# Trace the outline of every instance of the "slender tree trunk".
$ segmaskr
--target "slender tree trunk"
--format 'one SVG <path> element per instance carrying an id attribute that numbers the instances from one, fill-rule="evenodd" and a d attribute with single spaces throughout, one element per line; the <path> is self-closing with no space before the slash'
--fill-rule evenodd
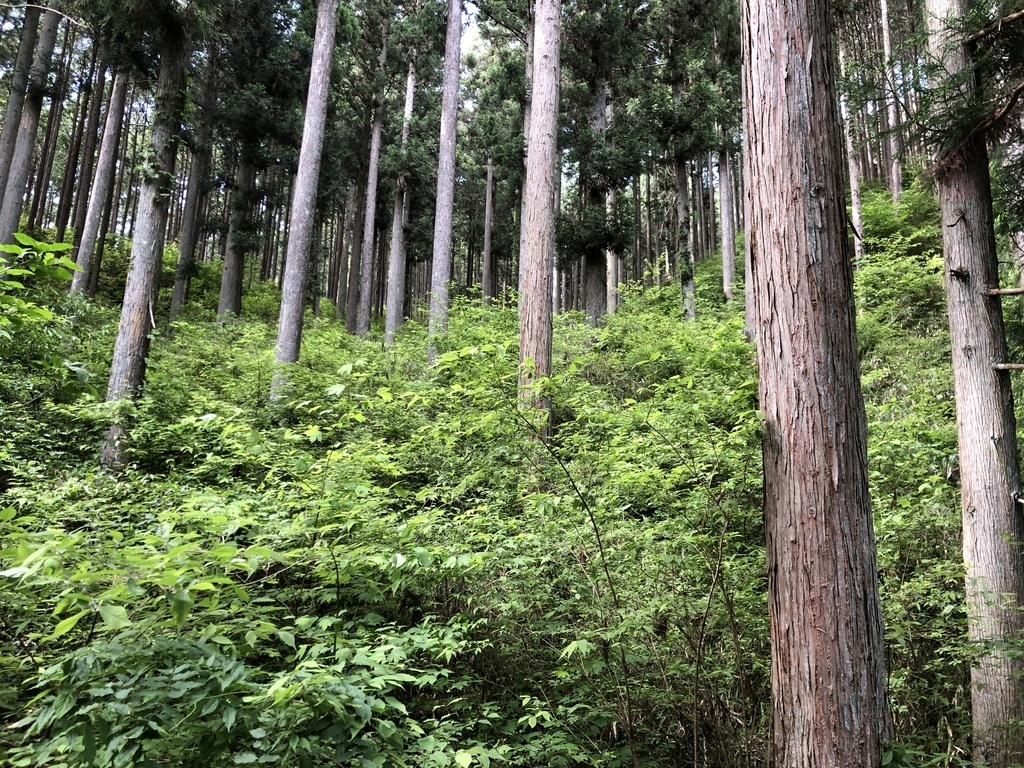
<path id="1" fill-rule="evenodd" d="M 80 295 L 88 289 L 93 256 L 104 210 L 110 198 L 110 188 L 114 173 L 124 111 L 127 88 L 127 75 L 123 72 L 117 72 L 113 82 L 104 125 L 103 136 L 80 240 L 77 250 L 76 262 L 80 269 L 73 277 L 71 291 Z"/>
<path id="2" fill-rule="evenodd" d="M 0 203 L 7 186 L 10 168 L 14 154 L 33 61 L 33 55 L 38 37 L 39 18 L 41 10 L 39 5 L 27 4 L 25 8 L 25 12 L 17 57 L 15 61 L 10 93 L 6 107 L 3 128 L 0 134 Z"/>
<path id="3" fill-rule="evenodd" d="M 351 237 L 356 205 L 356 184 L 349 183 L 340 234 L 339 248 L 337 258 L 339 263 L 338 280 L 335 301 L 338 320 L 343 320 L 345 316 L 348 290 L 349 254 L 351 242 Z"/>
<path id="4" fill-rule="evenodd" d="M 374 98 L 373 110 L 374 114 L 370 138 L 366 194 L 365 217 L 360 255 L 360 292 L 356 331 L 358 336 L 363 337 L 369 330 L 372 305 L 374 240 L 376 232 L 376 221 L 377 193 L 381 144 L 385 106 L 384 101 L 384 90 L 388 29 L 385 23 L 382 46 L 378 64 L 379 86 Z"/>
<path id="5" fill-rule="evenodd" d="M 447 327 L 449 299 L 448 288 L 452 267 L 452 238 L 456 149 L 456 135 L 459 95 L 460 46 L 462 23 L 462 0 L 448 0 L 448 13 L 443 74 L 440 140 L 436 205 L 435 212 L 430 305 L 428 332 L 431 337 L 443 333 Z M 432 358 L 434 349 L 431 343 L 428 355 Z"/>
<path id="6" fill-rule="evenodd" d="M 889 170 L 888 179 L 890 191 L 894 204 L 899 205 L 902 186 L 901 154 L 902 150 L 899 109 L 898 86 L 895 70 L 888 7 L 888 0 L 880 0 L 882 41 L 883 41 L 885 83 L 883 89 L 883 94 L 888 122 L 888 131 L 887 136 L 889 160 Z"/>
<path id="7" fill-rule="evenodd" d="M 349 267 L 346 309 L 346 332 L 355 335 L 357 328 L 359 294 L 361 279 L 361 248 L 365 215 L 365 181 L 357 188 L 356 199 L 361 204 L 356 212 L 352 236 L 349 248 Z"/>
<path id="8" fill-rule="evenodd" d="M 299 361 L 309 255 L 323 145 L 333 50 L 337 20 L 338 0 L 318 0 L 316 30 L 302 141 L 292 203 L 291 224 L 287 249 L 275 360 L 278 365 L 272 384 L 272 399 L 280 399 L 284 394 L 288 375 L 279 367 Z"/>
<path id="9" fill-rule="evenodd" d="M 45 91 L 47 78 L 56 41 L 61 16 L 53 10 L 46 10 L 35 51 L 14 152 L 12 158 L 2 204 L 0 208 L 0 243 L 12 242 L 14 232 L 19 228 L 26 187 L 30 172 L 32 152 L 35 144 Z"/>
<path id="10" fill-rule="evenodd" d="M 108 403 L 117 403 L 135 396 L 144 379 L 149 335 L 155 321 L 155 307 L 162 256 L 169 193 L 172 184 L 184 102 L 184 81 L 190 46 L 187 32 L 173 23 L 164 30 L 155 100 L 154 120 L 150 136 L 151 170 L 143 178 L 140 191 L 140 207 L 136 232 L 133 242 L 119 326 L 115 344 L 106 399 Z M 100 464 L 105 468 L 119 468 L 124 462 L 124 427 L 116 421 L 107 432 L 100 454 Z"/>
<path id="11" fill-rule="evenodd" d="M 481 291 L 484 305 L 489 305 L 494 296 L 494 284 L 492 254 L 493 198 L 494 176 L 493 156 L 488 153 L 486 180 L 484 230 L 483 248 L 481 272 Z"/>
<path id="12" fill-rule="evenodd" d="M 684 315 L 689 321 L 696 318 L 694 271 L 694 254 L 691 244 L 689 185 L 689 176 L 686 161 L 678 155 L 675 160 L 676 202 L 676 225 L 675 248 L 677 264 L 676 268 L 680 277 Z"/>
<path id="13" fill-rule="evenodd" d="M 526 197 L 525 182 L 526 167 L 531 135 L 530 123 L 532 111 L 534 72 L 534 46 L 535 38 L 536 0 L 527 0 L 526 5 L 524 59 L 525 63 L 524 82 L 523 127 L 524 140 L 523 163 L 523 180 L 520 190 L 520 204 L 519 217 L 520 227 L 519 256 L 520 264 L 526 247 L 526 239 L 527 229 L 521 225 L 525 218 L 527 201 Z M 522 277 L 524 273 L 520 267 L 518 277 Z M 518 290 L 522 292 L 522 285 L 518 284 Z"/>
<path id="14" fill-rule="evenodd" d="M 217 313 L 219 322 L 223 322 L 229 313 L 237 317 L 241 315 L 242 291 L 244 273 L 245 253 L 241 239 L 249 214 L 251 194 L 255 176 L 255 167 L 248 147 L 243 147 L 238 161 L 232 198 L 232 207 L 228 227 L 224 261 Z"/>
<path id="15" fill-rule="evenodd" d="M 586 319 L 589 324 L 596 325 L 608 312 L 607 254 L 604 248 L 592 247 L 584 255 L 583 263 L 584 297 Z M 590 87 L 592 103 L 589 119 L 589 127 L 595 142 L 595 147 L 604 148 L 608 126 L 608 99 L 610 91 L 610 85 L 606 77 L 599 77 L 592 82 Z M 602 216 L 606 211 L 607 194 L 605 190 L 589 186 L 581 192 L 584 198 L 584 211 L 600 209 Z"/>
<path id="16" fill-rule="evenodd" d="M 61 54 L 53 88 L 50 94 L 50 106 L 43 134 L 43 142 L 39 154 L 39 161 L 31 196 L 28 218 L 28 228 L 40 230 L 43 226 L 47 207 L 46 202 L 50 185 L 58 135 L 61 131 L 71 62 L 75 40 L 74 28 L 70 24 L 65 26 L 65 35 L 61 48 Z"/>
<path id="17" fill-rule="evenodd" d="M 533 383 L 551 374 L 552 312 L 550 283 L 555 253 L 555 209 L 558 184 L 557 132 L 559 107 L 560 47 L 560 0 L 537 0 L 533 66 L 533 104 L 524 191 L 526 203 L 522 225 L 526 246 L 520 260 L 522 294 L 520 298 L 520 359 L 519 394 L 521 406 L 548 409 L 546 398 L 534 390 Z"/>
<path id="18" fill-rule="evenodd" d="M 864 246 L 862 238 L 863 230 L 862 204 L 861 197 L 861 171 L 859 158 L 855 150 L 853 142 L 853 133 L 847 101 L 845 94 L 840 92 L 839 96 L 847 159 L 849 181 L 851 196 L 851 222 L 854 230 L 854 254 L 855 264 L 858 268 L 864 264 L 865 257 Z M 839 52 L 840 69 L 845 69 L 845 56 L 841 46 Z"/>
<path id="19" fill-rule="evenodd" d="M 401 141 L 403 160 L 403 168 L 397 180 L 394 200 L 385 307 L 385 344 L 390 345 L 394 343 L 396 333 L 402 322 L 404 315 L 406 260 L 404 240 L 404 233 L 409 214 L 409 197 L 404 166 L 407 161 L 407 149 L 414 103 L 416 82 L 415 51 L 410 56 L 407 75 Z"/>
<path id="20" fill-rule="evenodd" d="M 179 240 L 179 252 L 171 301 L 170 316 L 172 320 L 178 317 L 187 297 L 188 286 L 195 261 L 199 229 L 199 211 L 206 192 L 207 176 L 211 158 L 210 137 L 215 84 L 217 72 L 212 55 L 208 60 L 199 99 L 199 115 L 197 116 Z M 269 241 L 271 234 L 268 229 L 265 235 Z"/>
<path id="21" fill-rule="evenodd" d="M 101 109 L 105 94 L 106 62 L 99 59 L 98 46 L 94 45 L 89 76 L 80 89 L 80 107 L 75 119 L 75 130 L 67 155 L 62 181 L 59 204 L 56 216 L 57 239 L 62 242 L 75 208 L 75 193 L 76 183 L 86 194 L 91 182 L 92 163 L 95 146 L 95 135 L 98 129 Z"/>
<path id="22" fill-rule="evenodd" d="M 718 154 L 720 202 L 719 208 L 721 221 L 722 243 L 723 289 L 727 299 L 732 300 L 735 277 L 735 227 L 731 159 L 729 151 L 723 148 Z"/>
<path id="23" fill-rule="evenodd" d="M 764 463 L 773 717 L 774 765 L 784 768 L 879 768 L 891 731 L 886 695 L 882 623 L 867 468 L 866 425 L 855 334 L 849 242 L 846 235 L 840 126 L 837 113 L 827 0 L 743 0 L 742 48 L 749 53 L 744 74 L 751 205 L 748 229 L 752 253 Z"/>
<path id="24" fill-rule="evenodd" d="M 1014 650 L 1008 653 L 1005 644 L 1024 638 L 1024 521 L 1013 397 L 1008 371 L 996 367 L 1008 360 L 1000 299 L 987 293 L 1000 284 L 994 231 L 988 156 L 984 135 L 973 131 L 952 148 L 938 148 L 934 172 L 940 200 L 959 445 L 969 635 L 980 653 L 971 673 L 974 761 L 989 768 L 1004 768 L 1024 762 L 1024 659 Z M 926 0 L 930 55 L 943 66 L 933 88 L 945 89 L 944 104 L 959 110 L 975 98 L 974 75 L 959 79 L 971 66 L 970 54 L 956 31 L 973 6 L 964 0 Z"/>

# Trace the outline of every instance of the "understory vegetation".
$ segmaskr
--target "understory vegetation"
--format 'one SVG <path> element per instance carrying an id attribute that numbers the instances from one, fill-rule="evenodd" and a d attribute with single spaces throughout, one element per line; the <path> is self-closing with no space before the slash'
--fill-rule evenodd
<path id="1" fill-rule="evenodd" d="M 753 355 L 744 335 L 742 301 L 725 303 L 713 263 L 698 267 L 698 321 L 683 322 L 679 284 L 626 289 L 623 305 L 598 331 L 573 312 L 556 317 L 551 439 L 516 402 L 517 318 L 513 302 L 457 301 L 435 365 L 425 364 L 425 330 L 409 322 L 394 348 L 348 335 L 334 319 L 309 319 L 286 403 L 269 403 L 276 306 L 270 287 L 248 292 L 241 320 L 217 326 L 215 280 L 196 282 L 187 318 L 154 336 L 144 396 L 116 415 L 101 402 L 118 311 L 67 297 L 58 274 L 30 267 L 0 305 L 0 761 L 11 766 L 279 765 L 284 766 L 768 766 L 769 664 L 759 422 Z M 895 765 L 968 765 L 970 644 L 966 643 L 955 425 L 936 210 L 928 189 L 913 187 L 895 212 L 883 190 L 865 193 L 865 260 L 856 275 L 863 381 L 870 427 L 869 456 L 896 743 L 885 759 Z M 112 416 L 130 430 L 130 467 L 116 478 L 97 471 L 96 448 Z"/>

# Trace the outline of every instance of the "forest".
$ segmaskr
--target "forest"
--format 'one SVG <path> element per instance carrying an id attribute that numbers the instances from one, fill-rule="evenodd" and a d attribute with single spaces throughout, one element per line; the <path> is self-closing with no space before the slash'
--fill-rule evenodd
<path id="1" fill-rule="evenodd" d="M 43 0 L 0 6 L 0 766 L 46 768 L 270 765 L 379 767 L 1010 768 L 1024 766 L 1024 502 L 1019 459 L 1024 397 L 1024 6 L 1010 0 L 476 0 Z"/>

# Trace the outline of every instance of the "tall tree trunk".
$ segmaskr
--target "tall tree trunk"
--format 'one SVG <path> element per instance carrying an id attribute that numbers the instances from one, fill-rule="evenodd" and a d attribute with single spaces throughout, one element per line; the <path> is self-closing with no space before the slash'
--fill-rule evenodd
<path id="1" fill-rule="evenodd" d="M 119 326 L 115 343 L 106 398 L 107 403 L 115 403 L 134 397 L 143 381 L 148 353 L 148 338 L 153 326 L 163 248 L 169 194 L 172 184 L 184 102 L 184 81 L 190 46 L 186 30 L 172 22 L 164 31 L 161 47 L 159 73 L 155 96 L 154 120 L 150 136 L 151 170 L 142 178 L 138 221 L 133 241 Z M 124 427 L 116 420 L 107 433 L 100 453 L 100 464 L 105 468 L 118 468 L 124 463 Z"/>
<path id="2" fill-rule="evenodd" d="M 349 254 L 351 243 L 351 237 L 356 205 L 356 184 L 350 183 L 348 188 L 341 227 L 337 257 L 339 265 L 337 286 L 335 299 L 337 316 L 339 320 L 343 320 L 345 316 L 348 288 Z"/>
<path id="3" fill-rule="evenodd" d="M 527 229 L 520 225 L 525 219 L 527 201 L 526 197 L 525 182 L 526 168 L 531 135 L 530 128 L 534 82 L 534 48 L 535 38 L 536 0 L 527 0 L 526 6 L 524 59 L 525 66 L 524 77 L 523 130 L 524 139 L 523 162 L 523 179 L 520 190 L 520 208 L 519 212 L 520 232 L 519 249 L 518 253 L 520 264 L 526 247 L 526 241 Z M 524 273 L 520 267 L 518 277 L 522 277 Z M 520 283 L 517 288 L 521 293 L 523 288 Z"/>
<path id="4" fill-rule="evenodd" d="M 483 246 L 481 269 L 481 292 L 484 305 L 489 305 L 494 296 L 494 283 L 492 255 L 493 198 L 494 178 L 493 156 L 488 154 L 486 177 L 485 206 Z"/>
<path id="5" fill-rule="evenodd" d="M 14 232 L 18 229 L 30 170 L 32 153 L 36 140 L 48 74 L 55 45 L 61 16 L 55 11 L 48 9 L 44 15 L 35 51 L 15 147 L 11 162 L 2 204 L 0 208 L 0 243 L 12 242 Z"/>
<path id="6" fill-rule="evenodd" d="M 39 160 L 32 191 L 28 217 L 28 228 L 33 229 L 42 229 L 45 220 L 47 201 L 58 137 L 62 128 L 63 116 L 69 81 L 71 61 L 74 52 L 75 36 L 73 26 L 69 24 L 65 28 L 65 35 L 61 48 L 61 54 L 53 88 L 50 94 L 50 106 L 43 134 L 43 143 L 39 153 Z"/>
<path id="7" fill-rule="evenodd" d="M 676 268 L 680 277 L 684 315 L 689 320 L 696 319 L 694 271 L 694 252 L 691 244 L 692 240 L 690 221 L 689 177 L 687 163 L 681 156 L 675 158 L 676 206 L 676 228 L 674 249 L 677 263 Z"/>
<path id="8" fill-rule="evenodd" d="M 377 192 L 379 172 L 379 163 L 385 106 L 384 101 L 384 91 L 386 72 L 388 27 L 385 21 L 381 51 L 378 63 L 378 86 L 374 99 L 373 109 L 374 115 L 370 138 L 363 232 L 360 255 L 360 291 L 356 330 L 357 336 L 364 337 L 369 330 L 374 280 L 373 260 L 376 225 Z"/>
<path id="9" fill-rule="evenodd" d="M 333 50 L 337 22 L 338 0 L 318 0 L 316 29 L 302 140 L 291 208 L 291 226 L 288 240 L 275 359 L 278 366 L 272 382 L 272 400 L 283 397 L 288 378 L 281 366 L 299 361 L 310 246 L 316 206 L 316 198 L 323 147 Z"/>
<path id="10" fill-rule="evenodd" d="M 882 623 L 867 468 L 866 423 L 855 334 L 851 263 L 846 228 L 840 127 L 835 105 L 835 83 L 827 0 L 743 0 L 742 44 L 746 53 L 746 118 L 751 206 L 748 228 L 752 253 L 764 463 L 772 689 L 774 765 L 784 768 L 879 768 L 891 731 L 886 695 Z"/>
<path id="11" fill-rule="evenodd" d="M 25 10 L 17 57 L 15 61 L 10 93 L 6 107 L 3 128 L 0 134 L 0 203 L 6 189 L 11 163 L 14 155 L 33 59 L 33 55 L 38 37 L 39 20 L 41 9 L 39 5 L 27 4 Z"/>
<path id="12" fill-rule="evenodd" d="M 997 367 L 1008 359 L 1000 300 L 987 292 L 998 286 L 999 270 L 994 233 L 988 156 L 984 135 L 973 131 L 952 148 L 937 148 L 934 172 L 940 200 L 959 445 L 969 638 L 978 646 L 979 656 L 971 672 L 971 687 L 975 761 L 990 768 L 1006 768 L 1024 761 L 1024 657 L 1006 650 L 1005 643 L 1024 637 L 1024 522 L 1013 398 L 1009 373 Z M 930 55 L 943 66 L 932 87 L 945 90 L 942 101 L 955 111 L 969 105 L 975 96 L 975 74 L 962 77 L 972 66 L 969 52 L 957 32 L 972 5 L 964 0 L 926 0 Z"/>
<path id="13" fill-rule="evenodd" d="M 251 158 L 249 147 L 242 147 L 238 161 L 232 198 L 232 208 L 229 220 L 217 314 L 219 322 L 223 322 L 229 313 L 237 317 L 241 315 L 242 292 L 245 258 L 245 251 L 241 242 L 249 215 L 250 202 L 255 175 L 255 166 Z"/>
<path id="14" fill-rule="evenodd" d="M 76 262 L 80 269 L 73 277 L 71 291 L 80 295 L 88 289 L 93 256 L 104 210 L 110 197 L 110 188 L 114 173 L 124 111 L 127 88 L 127 75 L 123 72 L 117 72 L 113 82 L 104 125 L 103 136 L 80 240 L 77 250 Z"/>
<path id="15" fill-rule="evenodd" d="M 349 248 L 349 268 L 347 292 L 345 325 L 347 334 L 355 334 L 357 329 L 359 294 L 361 279 L 361 248 L 365 215 L 365 179 L 357 189 L 356 200 L 360 205 L 355 212 L 353 231 Z"/>
<path id="16" fill-rule="evenodd" d="M 885 61 L 884 67 L 885 81 L 883 88 L 883 94 L 888 122 L 888 131 L 887 136 L 889 163 L 888 179 L 890 191 L 894 204 L 899 205 L 902 186 L 901 154 L 902 150 L 899 109 L 898 86 L 895 70 L 888 7 L 888 0 L 880 0 L 882 41 Z"/>
<path id="17" fill-rule="evenodd" d="M 584 255 L 583 264 L 584 278 L 584 298 L 586 319 L 589 324 L 596 325 L 608 312 L 608 294 L 607 253 L 602 247 L 591 247 Z M 598 77 L 591 84 L 591 112 L 589 118 L 589 128 L 595 142 L 595 147 L 604 148 L 608 126 L 608 105 L 610 90 L 610 83 L 606 77 Z M 606 214 L 607 190 L 594 187 L 592 180 L 583 191 L 585 210 L 599 211 L 602 219 Z M 589 222 L 599 220 L 596 215 L 591 218 L 585 216 L 585 221 Z"/>
<path id="18" fill-rule="evenodd" d="M 404 234 L 409 214 L 409 197 L 405 169 L 408 142 L 414 103 L 416 80 L 415 51 L 409 57 L 406 85 L 401 141 L 403 167 L 397 180 L 394 200 L 385 307 L 385 344 L 389 345 L 394 343 L 396 333 L 402 322 L 404 315 L 406 260 Z"/>
<path id="19" fill-rule="evenodd" d="M 718 154 L 720 202 L 719 206 L 721 223 L 723 280 L 723 288 L 726 299 L 733 299 L 733 287 L 735 280 L 735 227 L 731 159 L 729 151 L 723 147 Z"/>
<path id="20" fill-rule="evenodd" d="M 533 103 L 524 190 L 526 205 L 522 224 L 526 247 L 520 258 L 520 358 L 519 395 L 521 406 L 548 409 L 548 403 L 532 386 L 538 379 L 551 376 L 552 312 L 550 283 L 555 254 L 555 208 L 559 183 L 558 174 L 557 137 L 559 105 L 560 49 L 560 0 L 537 0 L 533 66 Z"/>
<path id="21" fill-rule="evenodd" d="M 459 103 L 459 77 L 461 50 L 462 0 L 448 0 L 448 11 L 443 76 L 439 160 L 435 214 L 428 332 L 431 337 L 446 331 L 448 316 L 448 284 L 451 277 L 457 116 Z M 429 351 L 432 358 L 433 350 L 432 343 Z"/>
<path id="22" fill-rule="evenodd" d="M 845 93 L 839 92 L 840 105 L 847 159 L 848 174 L 851 196 L 851 222 L 854 229 L 854 254 L 855 264 L 858 268 L 864 264 L 865 255 L 862 237 L 863 233 L 863 225 L 861 191 L 861 180 L 862 176 L 859 157 L 855 150 L 853 142 L 853 131 L 847 99 Z M 841 45 L 839 52 L 840 71 L 845 70 L 845 55 Z"/>
<path id="23" fill-rule="evenodd" d="M 215 84 L 217 72 L 213 57 L 209 55 L 198 101 L 199 114 L 196 119 L 191 158 L 179 239 L 179 251 L 170 308 L 171 320 L 177 318 L 186 300 L 191 275 L 195 261 L 199 229 L 199 212 L 206 188 L 207 176 L 211 158 L 210 137 Z M 270 237 L 269 230 L 266 234 L 269 241 Z"/>
<path id="24" fill-rule="evenodd" d="M 57 239 L 62 242 L 74 210 L 76 180 L 82 189 L 87 190 L 91 181 L 91 157 L 85 159 L 84 154 L 91 154 L 95 148 L 95 133 L 98 129 L 100 110 L 105 93 L 106 62 L 100 60 L 98 46 L 94 44 L 91 59 L 89 75 L 79 89 L 79 102 L 74 121 L 74 129 L 63 172 L 56 221 Z M 94 132 L 91 141 L 88 135 L 90 131 Z M 88 164 L 90 174 L 85 173 Z"/>

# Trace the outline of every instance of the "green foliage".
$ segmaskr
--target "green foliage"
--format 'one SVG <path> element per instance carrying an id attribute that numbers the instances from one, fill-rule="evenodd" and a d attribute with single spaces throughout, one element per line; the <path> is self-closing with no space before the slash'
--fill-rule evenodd
<path id="1" fill-rule="evenodd" d="M 277 297 L 268 285 L 251 292 L 241 319 L 218 327 L 199 310 L 154 340 L 145 388 L 132 413 L 128 469 L 115 479 L 96 472 L 90 459 L 107 414 L 90 394 L 46 395 L 4 415 L 0 510 L 0 754 L 17 766 L 278 765 L 415 766 L 766 766 L 769 752 L 769 666 L 759 421 L 752 352 L 743 336 L 741 302 L 724 303 L 717 267 L 702 263 L 697 270 L 698 322 L 682 323 L 679 285 L 627 290 L 624 303 L 597 331 L 572 312 L 555 319 L 554 374 L 544 385 L 552 403 L 552 435 L 542 442 L 516 398 L 518 340 L 515 308 L 457 297 L 434 364 L 424 362 L 425 329 L 409 321 L 394 348 L 348 336 L 334 321 L 309 318 L 288 402 L 268 404 Z M 857 273 L 862 321 L 879 329 L 863 360 L 870 426 L 869 456 L 897 738 L 892 765 L 956 764 L 970 728 L 964 699 L 971 649 L 965 634 L 949 360 L 930 290 L 888 293 L 882 251 L 914 263 L 932 248 L 926 202 L 912 194 L 898 215 L 873 198 L 865 211 L 876 260 Z M 60 343 L 102 372 L 116 317 L 79 306 Z M 923 280 L 894 270 L 887 279 Z"/>

